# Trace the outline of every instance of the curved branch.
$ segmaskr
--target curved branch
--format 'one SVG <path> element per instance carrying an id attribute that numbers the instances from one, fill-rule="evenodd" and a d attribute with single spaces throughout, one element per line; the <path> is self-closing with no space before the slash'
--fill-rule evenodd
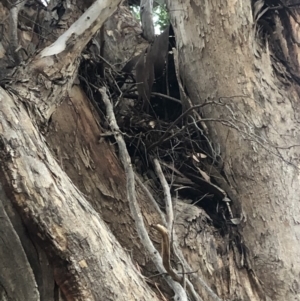
<path id="1" fill-rule="evenodd" d="M 172 233 L 174 218 L 172 201 L 171 197 L 170 190 L 169 186 L 162 171 L 161 167 L 158 160 L 156 158 L 153 160 L 154 166 L 154 168 L 159 179 L 163 188 L 165 203 L 166 208 L 167 222 L 168 232 L 170 236 Z"/>

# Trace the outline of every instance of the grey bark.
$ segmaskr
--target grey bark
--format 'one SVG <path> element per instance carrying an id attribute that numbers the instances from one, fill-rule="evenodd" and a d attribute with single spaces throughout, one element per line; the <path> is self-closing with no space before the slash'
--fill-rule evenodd
<path id="1" fill-rule="evenodd" d="M 223 123 L 212 122 L 207 124 L 210 136 L 219 147 L 224 166 L 224 171 L 229 181 L 232 198 L 239 217 L 247 216 L 238 228 L 248 251 L 242 265 L 251 271 L 256 284 L 264 292 L 262 297 L 271 300 L 300 300 L 300 284 L 299 280 L 300 266 L 299 229 L 298 225 L 300 218 L 299 196 L 300 190 L 299 177 L 300 139 L 294 133 L 299 132 L 299 84 L 290 77 L 289 84 L 285 84 L 276 76 L 279 68 L 287 68 L 272 60 L 270 51 L 258 41 L 255 23 L 251 15 L 251 1 L 238 1 L 234 3 L 227 1 L 169 1 L 168 6 L 177 41 L 180 60 L 180 72 L 183 83 L 194 105 L 208 100 L 221 100 L 226 108 L 217 105 L 205 107 L 202 112 L 204 117 L 229 120 Z M 293 54 L 298 47 L 293 41 L 294 31 L 290 35 L 285 35 L 282 24 L 296 24 L 292 15 L 283 20 L 277 14 L 277 37 L 283 47 L 283 53 L 286 53 L 286 62 L 292 66 L 299 66 Z M 290 74 L 300 74 L 293 67 Z M 299 18 L 298 10 L 293 10 L 294 14 Z"/>
<path id="2" fill-rule="evenodd" d="M 80 24 L 76 31 L 71 28 L 54 43 L 32 58 L 28 64 L 16 70 L 14 82 L 10 84 L 10 95 L 0 87 L 1 121 L 1 147 L 0 151 L 2 175 L 1 181 L 5 188 L 6 195 L 18 210 L 25 225 L 36 243 L 47 250 L 48 259 L 53 268 L 55 281 L 67 300 L 100 300 L 104 299 L 121 300 L 156 300 L 155 294 L 149 289 L 127 255 L 112 235 L 97 212 L 90 205 L 62 170 L 52 155 L 36 125 L 41 125 L 47 120 L 73 82 L 78 64 L 78 57 L 86 44 L 107 18 L 113 13 L 120 1 L 98 1 L 75 24 Z M 10 283 L 14 279 L 10 276 L 7 280 L 3 279 L 2 284 L 9 299 L 14 298 Z M 24 292 L 26 300 L 38 300 L 38 293 L 34 285 L 29 285 L 28 290 L 31 294 Z M 25 266 L 27 262 L 19 253 L 13 253 Z M 27 109 L 22 104 L 16 110 L 16 103 L 22 103 L 27 103 Z M 36 298 L 32 298 L 31 288 L 35 288 Z M 25 80 L 30 76 L 34 79 L 34 89 L 30 80 Z M 61 59 L 53 64 L 54 56 Z M 28 111 L 37 118 L 30 119 Z M 19 83 L 17 77 L 23 78 Z M 5 229 L 10 230 L 9 223 Z M 23 252 L 21 246 L 18 252 Z M 11 271 L 15 267 L 11 264 Z M 126 280 L 126 286 L 122 285 Z"/>
<path id="3" fill-rule="evenodd" d="M 298 142 L 292 132 L 298 130 L 297 87 L 282 85 L 274 76 L 269 54 L 255 42 L 250 2 L 240 2 L 235 6 L 228 2 L 212 3 L 197 1 L 178 2 L 174 0 L 168 3 L 178 48 L 180 76 L 190 99 L 195 104 L 207 98 L 213 100 L 226 95 L 225 106 L 207 106 L 203 114 L 213 120 L 228 119 L 228 123 L 206 123 L 214 145 L 219 145 L 229 183 L 223 183 L 234 204 L 234 214 L 248 216 L 233 234 L 241 237 L 249 252 L 241 252 L 232 242 L 232 238 L 220 236 L 205 213 L 193 206 L 177 203 L 175 228 L 177 243 L 191 269 L 186 269 L 197 293 L 205 300 L 212 300 L 215 295 L 225 300 L 293 300 L 299 297 L 299 256 L 297 224 L 299 219 L 297 200 L 299 194 L 298 173 L 292 165 L 286 165 L 288 154 L 297 163 L 297 148 L 276 149 L 284 160 L 275 156 L 274 144 L 288 145 Z M 96 29 L 92 28 L 79 42 L 70 37 L 65 53 L 46 58 L 32 56 L 30 63 L 17 70 L 15 80 L 7 87 L 9 94 L 1 93 L 1 165 L 4 172 L 0 182 L 5 184 L 7 196 L 17 209 L 35 243 L 47 253 L 57 283 L 68 299 L 88 300 L 102 298 L 123 299 L 123 293 L 126 299 L 152 300 L 156 298 L 139 274 L 154 275 L 156 271 L 141 245 L 126 200 L 125 177 L 112 146 L 105 142 L 98 143 L 100 130 L 87 98 L 79 87 L 71 88 L 77 67 L 77 57 Z M 122 64 L 141 49 L 139 45 L 122 49 L 122 42 L 129 37 L 136 43 L 139 29 L 123 26 L 126 20 L 115 16 L 114 22 L 105 28 L 105 33 L 114 45 L 115 52 L 109 62 Z M 143 189 L 137 185 L 136 189 L 146 226 L 152 223 L 161 223 L 161 215 L 148 199 Z M 49 25 L 51 17 L 46 13 L 41 31 L 49 39 L 44 43 L 49 46 L 64 30 Z M 36 121 L 40 126 L 53 113 L 52 122 L 46 139 L 36 128 Z M 67 28 L 75 21 L 67 15 L 59 22 Z M 75 18 L 81 14 L 77 3 L 70 2 Z M 290 59 L 290 66 L 298 66 L 287 54 L 286 60 Z M 159 241 L 149 228 L 151 240 Z M 159 277 L 154 280 L 163 286 L 164 282 Z M 114 237 L 102 221 L 107 221 Z M 139 272 L 132 266 L 131 260 L 139 267 Z M 130 250 L 130 259 L 122 249 Z M 43 285 L 37 281 L 40 293 Z M 28 289 L 33 289 L 34 279 Z M 233 129 L 229 125 L 238 125 Z M 243 95 L 238 98 L 232 95 Z"/>
<path id="4" fill-rule="evenodd" d="M 28 300 L 40 300 L 40 296 L 35 278 L 30 264 L 28 260 L 19 236 L 14 227 L 5 209 L 4 204 L 8 202 L 2 186 L 0 186 L 0 214 L 1 218 L 0 237 L 0 258 L 2 259 L 0 262 L 0 282 L 1 300 L 13 300 L 17 301 Z"/>
<path id="5" fill-rule="evenodd" d="M 153 42 L 155 37 L 153 19 L 153 0 L 141 0 L 140 7 L 140 15 L 142 26 L 143 33 L 143 37 L 149 42 L 151 43 Z"/>

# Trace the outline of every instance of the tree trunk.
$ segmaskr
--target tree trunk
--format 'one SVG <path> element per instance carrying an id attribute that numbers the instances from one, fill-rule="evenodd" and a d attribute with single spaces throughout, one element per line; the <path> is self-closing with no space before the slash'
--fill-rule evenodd
<path id="1" fill-rule="evenodd" d="M 155 300 L 172 297 L 176 300 L 238 300 L 300 300 L 298 230 L 299 211 L 296 207 L 298 184 L 297 118 L 298 76 L 297 45 L 295 37 L 297 10 L 278 5 L 279 9 L 265 10 L 254 3 L 239 1 L 234 2 L 166 1 L 176 39 L 176 47 L 173 51 L 183 110 L 195 105 L 201 106 L 202 130 L 210 144 L 214 165 L 209 166 L 211 182 L 201 169 L 199 182 L 217 197 L 227 201 L 230 197 L 232 206 L 224 214 L 227 225 L 224 229 L 218 225 L 216 215 L 225 202 L 213 203 L 199 207 L 181 201 L 181 193 L 173 205 L 175 213 L 174 230 L 155 201 L 162 199 L 157 180 L 134 174 L 137 205 L 131 200 L 129 177 L 132 165 L 118 159 L 114 142 L 124 138 L 116 130 L 111 132 L 101 126 L 108 119 L 106 126 L 112 126 L 111 119 L 103 114 L 97 105 L 104 96 L 95 84 L 85 88 L 81 76 L 77 77 L 80 58 L 92 62 L 100 57 L 103 61 L 100 73 L 120 71 L 130 59 L 142 53 L 149 44 L 141 38 L 141 29 L 127 9 L 119 6 L 120 1 L 98 1 L 82 15 L 92 1 L 75 1 L 68 3 L 51 0 L 47 9 L 29 0 L 19 15 L 18 37 L 21 48 L 9 43 L 9 7 L 6 2 L 0 3 L 0 17 L 3 21 L 4 34 L 0 46 L 0 64 L 8 69 L 0 74 L 0 110 L 1 214 L 1 253 L 0 300 Z M 181 262 L 183 269 L 174 270 L 174 278 L 159 254 L 160 234 L 152 229 L 153 224 L 168 226 L 173 249 L 172 263 Z M 264 16 L 276 29 L 267 44 L 257 28 L 263 28 Z M 173 173 L 170 181 L 163 186 L 166 200 L 168 188 L 176 180 Z M 279 30 L 282 23 L 290 25 L 289 33 Z M 12 67 L 11 58 L 21 59 L 22 63 Z M 152 151 L 150 156 L 160 153 L 158 147 Z M 186 119 L 197 117 L 191 113 Z M 117 151 L 122 159 L 122 148 Z"/>
<path id="2" fill-rule="evenodd" d="M 242 263 L 259 282 L 264 295 L 269 300 L 300 300 L 299 271 L 300 273 L 299 223 L 300 213 L 298 204 L 300 188 L 299 183 L 299 138 L 296 133 L 299 129 L 299 117 L 297 107 L 299 103 L 299 62 L 297 58 L 298 45 L 295 39 L 297 28 L 295 17 L 299 20 L 299 8 L 283 7 L 280 1 L 267 11 L 266 15 L 259 15 L 268 5 L 256 11 L 258 2 L 252 1 L 218 1 L 212 2 L 190 1 L 168 1 L 168 6 L 176 37 L 180 64 L 180 72 L 183 83 L 193 104 L 202 104 L 212 99 L 216 104 L 206 106 L 202 113 L 204 118 L 210 118 L 214 120 L 206 123 L 215 145 L 216 155 L 222 156 L 223 171 L 231 188 L 227 191 L 231 196 L 237 209 L 237 215 L 242 216 L 244 220 L 239 227 L 243 243 L 247 247 L 246 258 Z M 269 23 L 274 22 L 268 41 L 263 41 L 262 33 L 265 29 L 264 17 Z"/>

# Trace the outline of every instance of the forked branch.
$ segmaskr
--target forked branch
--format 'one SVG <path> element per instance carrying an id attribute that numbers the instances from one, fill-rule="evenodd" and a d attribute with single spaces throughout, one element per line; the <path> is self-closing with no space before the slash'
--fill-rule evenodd
<path id="1" fill-rule="evenodd" d="M 162 263 L 162 259 L 159 253 L 155 248 L 151 240 L 150 239 L 144 223 L 143 219 L 136 197 L 134 172 L 132 166 L 130 156 L 129 156 L 125 142 L 121 134 L 114 114 L 113 107 L 106 93 L 106 89 L 104 87 L 99 89 L 104 103 L 105 104 L 107 117 L 112 131 L 114 132 L 114 136 L 117 142 L 119 149 L 120 158 L 124 167 L 126 176 L 127 188 L 127 196 L 132 216 L 134 218 L 137 232 L 142 243 L 155 265 L 158 271 L 164 275 L 167 275 L 164 267 Z M 187 301 L 187 297 L 186 293 L 180 284 L 169 277 L 164 278 L 175 293 L 175 300 Z"/>

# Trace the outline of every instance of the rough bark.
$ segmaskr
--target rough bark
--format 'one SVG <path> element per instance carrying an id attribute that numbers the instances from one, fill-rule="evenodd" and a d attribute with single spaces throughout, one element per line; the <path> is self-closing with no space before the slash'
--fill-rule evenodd
<path id="1" fill-rule="evenodd" d="M 117 5 L 119 1 L 106 3 L 101 1 L 100 7 L 96 2 L 92 10 L 87 11 L 79 21 L 80 29 L 73 26 L 53 44 L 25 65 L 16 69 L 14 83 L 10 84 L 11 96 L 1 88 L 1 166 L 2 172 L 1 179 L 6 195 L 17 209 L 26 227 L 31 234 L 35 242 L 45 250 L 52 267 L 55 281 L 67 300 L 98 300 L 102 299 L 123 300 L 143 300 L 156 299 L 132 264 L 130 260 L 98 215 L 62 170 L 53 157 L 35 124 L 46 121 L 69 89 L 76 73 L 78 57 L 85 45 Z M 29 300 L 40 300 L 37 291 L 29 296 L 30 289 L 36 289 L 34 284 L 21 294 L 15 293 L 9 281 L 2 283 L 8 299 L 21 300 L 27 296 Z M 49 64 L 49 56 L 60 56 L 61 61 L 54 62 L 52 57 Z M 27 261 L 21 262 L 26 268 Z M 97 11 L 101 14 L 95 19 Z M 23 261 L 21 254 L 18 261 Z M 8 223 L 7 230 L 11 228 Z M 83 18 L 84 24 L 80 23 Z"/>
<path id="2" fill-rule="evenodd" d="M 48 257 L 52 265 L 55 281 L 62 291 L 67 300 L 97 300 L 101 299 L 122 300 L 141 300 L 156 299 L 146 287 L 142 279 L 131 264 L 128 256 L 116 241 L 104 223 L 61 169 L 53 157 L 28 117 L 24 108 L 20 108 L 18 113 L 13 111 L 13 99 L 2 90 L 1 97 L 3 105 L 1 109 L 2 113 L 1 157 L 6 159 L 6 164 L 2 163 L 2 167 L 5 172 L 1 179 L 6 183 L 5 190 L 20 213 L 26 226 L 47 252 Z M 85 269 L 88 269 L 88 273 L 84 273 Z M 126 280 L 126 287 L 122 286 Z M 13 181 L 13 191 L 11 186 Z"/>
<path id="3" fill-rule="evenodd" d="M 1 180 L 4 189 L 0 195 L 4 210 L 1 214 L 6 231 L 0 233 L 2 239 L 7 241 L 9 232 L 11 247 L 19 250 L 9 253 L 1 243 L 0 252 L 9 261 L 16 259 L 1 276 L 1 295 L 3 300 L 55 300 L 63 298 L 70 300 L 154 300 L 174 295 L 166 285 L 170 276 L 163 274 L 145 280 L 141 275 L 152 276 L 158 273 L 138 238 L 126 195 L 126 176 L 109 138 L 99 138 L 103 132 L 98 121 L 101 116 L 79 86 L 73 86 L 81 53 L 104 20 L 100 17 L 82 31 L 85 21 L 72 31 L 72 25 L 90 2 L 70 1 L 69 5 L 52 0 L 49 9 L 32 13 L 40 27 L 38 32 L 19 28 L 20 44 L 28 50 L 29 61 L 16 69 L 10 78 L 5 77 L 6 92 L 1 88 Z M 184 264 L 187 280 L 191 280 L 195 289 L 194 300 L 284 300 L 293 300 L 299 296 L 297 252 L 297 200 L 297 171 L 287 161 L 297 164 L 297 148 L 281 150 L 273 146 L 297 144 L 288 131 L 297 130 L 297 86 L 291 81 L 289 86 L 283 85 L 274 75 L 269 53 L 256 43 L 250 2 L 210 3 L 169 1 L 169 10 L 176 37 L 180 71 L 183 87 L 181 92 L 195 104 L 224 97 L 222 105 L 206 106 L 202 113 L 216 122 L 206 123 L 211 139 L 219 146 L 227 182 L 220 184 L 233 201 L 235 217 L 246 216 L 241 225 L 232 227 L 230 233 L 222 236 L 203 209 L 177 201 L 175 206 L 174 251 Z M 94 37 L 86 53 L 97 58 L 99 54 L 111 69 L 120 70 L 130 58 L 143 51 L 147 44 L 140 39 L 141 30 L 126 9 L 120 8 Z M 165 218 L 142 181 L 138 179 L 136 187 L 137 198 L 150 239 L 159 245 L 159 235 L 150 228 L 151 224 L 165 224 Z M 293 55 L 298 45 L 290 43 L 284 54 L 292 74 L 297 74 L 297 60 Z M 0 47 L 3 67 L 8 65 L 8 57 L 5 51 L 9 44 L 7 39 L 2 39 Z M 19 273 L 16 281 L 10 281 L 13 270 L 23 268 L 30 277 L 24 290 L 24 275 Z M 29 10 L 24 10 L 20 17 L 21 24 L 28 22 Z M 0 2 L 0 16 L 4 20 L 9 12 Z M 105 20 L 114 10 L 103 10 Z M 278 35 L 282 45 L 286 36 Z M 8 30 L 8 23 L 4 21 L 4 30 Z M 112 6 L 120 1 L 109 1 Z M 35 49 L 45 50 L 36 54 Z"/>
<path id="4" fill-rule="evenodd" d="M 293 41 L 297 27 L 293 15 L 282 7 L 277 15 L 274 10 L 277 33 L 269 39 L 269 45 L 280 42 L 281 49 L 284 54 L 285 64 L 274 59 L 274 52 L 269 49 L 266 44 L 261 45 L 258 35 L 257 20 L 253 20 L 251 1 L 197 1 L 168 1 L 171 20 L 175 32 L 180 62 L 180 72 L 183 83 L 193 103 L 198 104 L 208 100 L 215 100 L 217 105 L 207 106 L 202 112 L 204 116 L 224 121 L 207 123 L 210 134 L 223 160 L 224 172 L 231 187 L 231 196 L 234 200 L 237 216 L 244 216 L 244 220 L 238 228 L 244 243 L 247 247 L 246 260 L 242 262 L 242 266 L 247 267 L 250 272 L 256 275 L 267 300 L 300 300 L 299 282 L 300 265 L 299 230 L 298 224 L 300 216 L 299 205 L 299 137 L 293 133 L 299 132 L 299 117 L 298 113 L 299 99 L 298 85 L 299 63 L 295 55 L 299 46 Z M 299 10 L 292 8 L 294 16 L 299 19 Z M 282 80 L 282 75 L 289 78 L 288 82 Z M 221 100 L 225 107 L 217 104 Z M 281 74 L 277 71 L 281 68 Z"/>

